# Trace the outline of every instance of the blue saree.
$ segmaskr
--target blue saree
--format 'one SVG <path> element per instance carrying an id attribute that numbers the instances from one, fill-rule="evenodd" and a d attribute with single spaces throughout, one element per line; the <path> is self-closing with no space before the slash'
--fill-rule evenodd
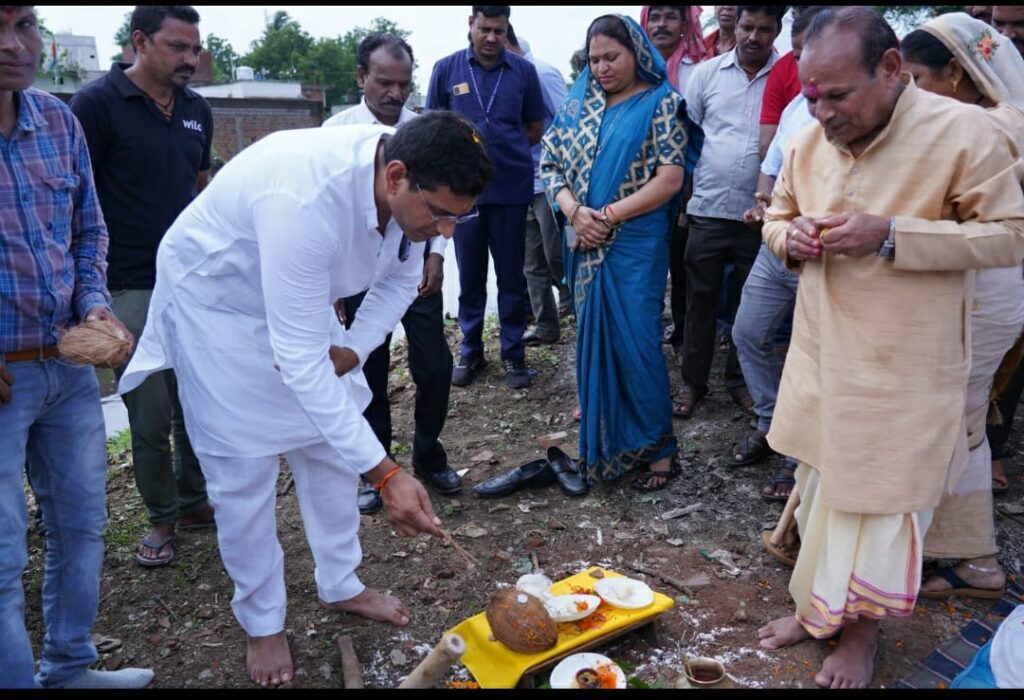
<path id="1" fill-rule="evenodd" d="M 661 315 L 667 283 L 670 224 L 678 214 L 677 197 L 657 209 L 624 222 L 599 250 L 565 250 L 566 272 L 577 316 L 577 381 L 581 410 L 579 453 L 589 483 L 610 479 L 675 454 L 678 445 L 673 434 L 669 376 L 661 345 Z M 651 179 L 658 165 L 686 165 L 687 136 L 684 103 L 665 78 L 664 62 L 639 26 L 631 18 L 623 17 L 635 47 L 639 76 L 652 87 L 607 109 L 604 91 L 585 67 L 543 139 L 541 171 L 548 197 L 557 213 L 556 193 L 568 186 L 577 200 L 596 210 L 631 194 Z"/>

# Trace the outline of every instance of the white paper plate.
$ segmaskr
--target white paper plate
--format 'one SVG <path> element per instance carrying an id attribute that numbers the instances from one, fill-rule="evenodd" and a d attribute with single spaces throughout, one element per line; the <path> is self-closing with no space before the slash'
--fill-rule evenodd
<path id="1" fill-rule="evenodd" d="M 593 595 L 573 594 L 552 597 L 544 603 L 547 612 L 555 622 L 571 622 L 585 618 L 597 610 L 601 603 L 601 598 Z"/>
<path id="2" fill-rule="evenodd" d="M 605 602 L 614 607 L 624 609 L 638 609 L 646 607 L 653 603 L 654 597 L 652 589 L 646 584 L 641 581 L 627 578 L 606 578 L 597 582 L 594 587 L 595 591 Z"/>
<path id="3" fill-rule="evenodd" d="M 616 688 L 626 688 L 626 677 L 621 668 L 606 656 L 595 653 L 579 653 L 564 658 L 552 671 L 550 677 L 550 686 L 554 689 L 577 689 L 576 674 L 580 671 L 587 668 L 595 668 L 599 665 L 610 665 L 617 678 Z"/>

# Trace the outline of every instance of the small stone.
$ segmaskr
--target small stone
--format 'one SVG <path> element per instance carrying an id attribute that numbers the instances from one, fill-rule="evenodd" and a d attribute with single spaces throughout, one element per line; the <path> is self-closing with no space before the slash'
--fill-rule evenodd
<path id="1" fill-rule="evenodd" d="M 211 590 L 211 586 L 210 585 L 205 583 L 202 583 L 197 585 L 197 590 L 201 592 L 206 592 Z"/>
<path id="2" fill-rule="evenodd" d="M 493 514 L 501 511 L 510 510 L 510 506 L 506 504 L 499 504 L 488 509 L 488 514 Z"/>
<path id="3" fill-rule="evenodd" d="M 164 658 L 168 657 L 171 653 L 171 649 L 169 647 L 165 647 L 160 650 L 159 655 L 163 658 Z"/>
<path id="4" fill-rule="evenodd" d="M 214 618 L 214 612 L 211 608 L 207 606 L 203 606 L 198 609 L 196 613 L 196 617 L 200 619 L 206 620 Z"/>
<path id="5" fill-rule="evenodd" d="M 295 669 L 294 674 L 295 678 L 305 677 L 307 674 L 306 668 L 299 668 Z"/>
<path id="6" fill-rule="evenodd" d="M 200 680 L 206 680 L 212 678 L 214 675 L 213 671 L 209 669 L 205 669 L 199 673 L 198 678 Z"/>
<path id="7" fill-rule="evenodd" d="M 685 541 L 681 539 L 669 539 L 665 541 L 671 545 L 675 547 L 681 547 L 685 545 Z"/>
<path id="8" fill-rule="evenodd" d="M 325 679 L 330 679 L 333 673 L 332 667 L 328 663 L 324 663 L 318 669 L 321 676 Z"/>
<path id="9" fill-rule="evenodd" d="M 408 662 L 407 656 L 399 649 L 393 649 L 390 654 L 389 657 L 392 663 L 397 666 L 405 666 Z"/>
<path id="10" fill-rule="evenodd" d="M 432 578 L 429 577 L 421 584 L 421 588 L 425 590 L 434 590 L 437 586 L 437 582 Z"/>
<path id="11" fill-rule="evenodd" d="M 157 623 L 161 628 L 165 629 L 169 629 L 171 625 L 169 617 L 165 616 L 158 618 Z"/>
<path id="12" fill-rule="evenodd" d="M 438 579 L 446 580 L 454 578 L 455 572 L 451 570 L 443 570 L 436 573 Z"/>

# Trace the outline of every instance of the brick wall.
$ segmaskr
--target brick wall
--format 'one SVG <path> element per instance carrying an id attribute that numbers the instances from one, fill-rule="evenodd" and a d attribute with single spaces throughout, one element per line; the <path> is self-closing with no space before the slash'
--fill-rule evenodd
<path id="1" fill-rule="evenodd" d="M 324 119 L 323 107 L 320 102 L 302 99 L 258 98 L 207 98 L 213 112 L 214 122 L 214 146 L 217 157 L 226 162 L 251 143 L 275 131 L 320 126 Z"/>

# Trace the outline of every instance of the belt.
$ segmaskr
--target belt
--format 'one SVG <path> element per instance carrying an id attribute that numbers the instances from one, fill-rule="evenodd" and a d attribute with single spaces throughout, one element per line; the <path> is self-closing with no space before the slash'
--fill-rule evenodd
<path id="1" fill-rule="evenodd" d="M 57 357 L 59 353 L 56 345 L 49 346 L 26 350 L 3 353 L 4 360 L 9 363 L 13 362 L 30 361 L 41 361 Z"/>

